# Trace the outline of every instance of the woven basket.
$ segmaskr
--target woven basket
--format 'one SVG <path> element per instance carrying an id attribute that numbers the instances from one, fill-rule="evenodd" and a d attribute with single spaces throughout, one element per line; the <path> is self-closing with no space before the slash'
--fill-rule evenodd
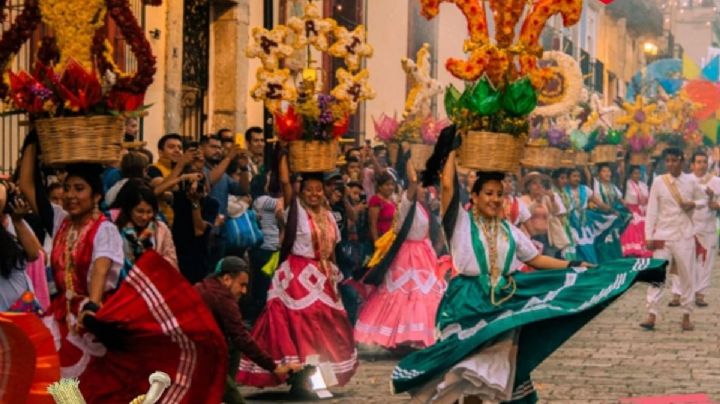
<path id="1" fill-rule="evenodd" d="M 296 173 L 325 172 L 334 170 L 336 166 L 338 151 L 337 141 L 332 141 L 294 141 L 290 142 L 289 151 L 289 166 L 291 171 Z"/>
<path id="2" fill-rule="evenodd" d="M 471 131 L 462 135 L 462 143 L 459 154 L 460 164 L 464 167 L 475 170 L 489 172 L 493 171 L 506 172 L 517 172 L 520 168 L 520 162 L 523 156 L 523 151 L 525 147 L 525 137 L 515 137 L 508 134 L 487 132 Z"/>
<path id="3" fill-rule="evenodd" d="M 550 169 L 558 168 L 561 162 L 563 154 L 562 150 L 554 147 L 540 146 L 526 146 L 521 164 L 525 167 L 531 168 Z"/>
<path id="4" fill-rule="evenodd" d="M 594 164 L 617 162 L 617 145 L 599 145 L 594 148 L 591 153 L 591 159 Z"/>
<path id="5" fill-rule="evenodd" d="M 419 172 L 421 171 L 425 171 L 427 161 L 433 152 L 434 148 L 434 145 L 418 144 L 410 144 L 411 157 L 410 160 L 415 170 Z"/>
<path id="6" fill-rule="evenodd" d="M 650 157 L 651 156 L 646 153 L 636 153 L 634 152 L 630 154 L 629 164 L 632 165 L 637 166 L 641 166 L 646 165 L 650 163 Z"/>
<path id="7" fill-rule="evenodd" d="M 584 151 L 576 151 L 575 154 L 575 165 L 578 166 L 583 166 L 589 164 L 590 160 L 590 154 Z"/>
<path id="8" fill-rule="evenodd" d="M 122 116 L 96 115 L 94 116 L 66 117 L 42 119 L 36 121 L 35 126 L 37 130 L 41 149 L 43 162 L 49 166 L 53 166 L 76 163 L 89 163 L 110 164 L 120 161 L 125 120 Z"/>
<path id="9" fill-rule="evenodd" d="M 578 152 L 572 149 L 568 149 L 563 151 L 562 152 L 558 166 L 558 168 L 573 168 L 577 165 L 576 161 Z"/>

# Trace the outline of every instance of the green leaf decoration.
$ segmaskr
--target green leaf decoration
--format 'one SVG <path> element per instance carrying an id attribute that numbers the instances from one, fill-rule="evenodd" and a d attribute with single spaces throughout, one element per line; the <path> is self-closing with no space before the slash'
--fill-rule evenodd
<path id="1" fill-rule="evenodd" d="M 452 117 L 456 114 L 459 107 L 459 102 L 461 95 L 459 91 L 454 85 L 450 84 L 447 88 L 445 93 L 444 100 L 445 110 L 448 116 Z"/>
<path id="2" fill-rule="evenodd" d="M 476 113 L 482 116 L 489 116 L 497 113 L 501 106 L 501 94 L 493 88 L 490 82 L 486 79 L 483 79 L 477 83 L 473 89 L 470 99 L 472 106 L 471 110 Z"/>
<path id="3" fill-rule="evenodd" d="M 523 78 L 508 85 L 506 88 L 502 98 L 502 106 L 511 116 L 518 117 L 524 117 L 530 114 L 535 108 L 537 104 L 537 95 L 529 79 L 527 78 Z"/>

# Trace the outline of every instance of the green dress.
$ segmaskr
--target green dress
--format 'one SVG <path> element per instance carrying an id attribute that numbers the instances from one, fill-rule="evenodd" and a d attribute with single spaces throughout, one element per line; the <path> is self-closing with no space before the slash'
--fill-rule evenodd
<path id="1" fill-rule="evenodd" d="M 595 239 L 594 244 L 597 255 L 598 262 L 602 263 L 618 259 L 623 257 L 620 237 L 632 219 L 632 213 L 622 204 L 622 193 L 616 185 L 612 184 L 602 184 L 599 180 L 595 180 L 595 193 L 600 195 L 603 202 L 612 208 L 616 212 L 613 214 L 606 214 L 595 210 L 591 211 L 595 218 L 594 221 L 600 231 L 598 232 L 599 236 Z"/>
<path id="2" fill-rule="evenodd" d="M 483 230 L 483 223 L 464 211 L 459 212 L 451 239 L 452 253 L 459 275 L 451 280 L 438 311 L 436 327 L 440 337 L 433 346 L 411 354 L 401 361 L 391 374 L 395 393 L 409 392 L 420 402 L 450 403 L 466 395 L 474 395 L 486 400 L 509 402 L 537 402 L 537 397 L 530 378 L 531 372 L 566 340 L 638 280 L 664 281 L 666 261 L 647 259 L 621 259 L 590 270 L 579 268 L 519 273 L 512 262 L 532 260 L 537 254 L 529 239 L 510 224 L 502 222 L 500 231 L 492 233 Z M 496 240 L 495 263 L 493 271 L 491 248 L 486 241 L 493 233 Z M 501 276 L 493 282 L 492 272 L 499 272 Z"/>

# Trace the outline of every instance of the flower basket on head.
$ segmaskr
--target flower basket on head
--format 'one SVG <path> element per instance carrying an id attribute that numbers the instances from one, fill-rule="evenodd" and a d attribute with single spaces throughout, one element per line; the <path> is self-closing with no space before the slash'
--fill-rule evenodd
<path id="1" fill-rule="evenodd" d="M 432 154 L 434 149 L 434 145 L 420 144 L 410 144 L 411 158 L 410 160 L 413 166 L 416 171 L 425 171 L 427 161 Z"/>
<path id="2" fill-rule="evenodd" d="M 592 150 L 591 155 L 591 160 L 594 164 L 609 163 L 617 161 L 617 145 L 598 145 Z"/>
<path id="3" fill-rule="evenodd" d="M 522 160 L 522 166 L 528 168 L 551 169 L 559 167 L 563 157 L 564 151 L 558 148 L 547 146 L 538 146 L 528 145 L 524 151 L 524 156 Z"/>
<path id="4" fill-rule="evenodd" d="M 517 172 L 520 168 L 520 162 L 522 158 L 525 147 L 525 137 L 519 137 L 508 134 L 476 131 L 470 131 L 462 134 L 462 142 L 459 153 L 460 162 L 463 167 L 479 171 L 484 171 Z"/>
<path id="5" fill-rule="evenodd" d="M 338 153 L 338 146 L 337 141 L 308 141 L 298 140 L 289 143 L 289 159 L 288 159 L 290 170 L 297 173 L 322 172 L 335 170 Z"/>
<path id="6" fill-rule="evenodd" d="M 39 119 L 35 123 L 38 134 L 43 161 L 46 165 L 51 166 L 83 162 L 105 164 L 115 163 L 120 160 L 125 120 L 122 116 L 100 115 L 86 116 Z"/>
<path id="7" fill-rule="evenodd" d="M 650 156 L 649 154 L 640 152 L 636 153 L 637 152 L 632 152 L 630 155 L 629 161 L 630 165 L 637 166 L 642 166 L 646 165 L 650 163 Z"/>

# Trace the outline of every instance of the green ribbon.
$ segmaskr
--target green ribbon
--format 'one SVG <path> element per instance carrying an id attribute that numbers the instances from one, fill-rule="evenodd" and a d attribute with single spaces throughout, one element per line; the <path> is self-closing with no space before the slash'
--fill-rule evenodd
<path id="1" fill-rule="evenodd" d="M 506 288 L 508 282 L 507 280 L 516 250 L 516 244 L 509 225 L 507 221 L 502 220 L 501 225 L 507 236 L 509 243 L 509 247 L 506 256 L 503 270 L 497 284 L 493 286 L 490 272 L 490 268 L 487 261 L 486 252 L 482 242 L 481 242 L 478 228 L 472 213 L 468 212 L 469 218 L 471 225 L 471 238 L 473 248 L 480 271 L 480 279 L 483 290 L 489 297 L 493 292 L 497 293 Z M 491 242 L 489 239 L 485 242 Z"/>

